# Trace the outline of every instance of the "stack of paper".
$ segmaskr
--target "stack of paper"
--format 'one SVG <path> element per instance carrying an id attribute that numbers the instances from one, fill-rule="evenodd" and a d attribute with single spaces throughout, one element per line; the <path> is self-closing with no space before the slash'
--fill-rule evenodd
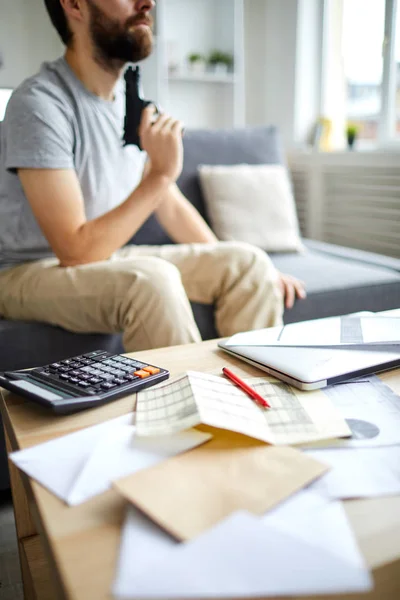
<path id="1" fill-rule="evenodd" d="M 232 598 L 363 592 L 372 589 L 372 582 L 348 524 L 344 511 L 339 503 L 329 503 L 307 492 L 302 492 L 261 519 L 247 512 L 236 512 L 214 527 L 190 542 L 178 543 L 133 508 L 129 509 L 123 531 L 120 553 L 113 593 L 117 598 L 186 598 L 217 597 Z"/>
<path id="2" fill-rule="evenodd" d="M 69 505 L 76 505 L 107 490 L 114 480 L 148 467 L 177 454 L 191 449 L 210 440 L 212 436 L 208 433 L 192 430 L 185 431 L 172 436 L 153 438 L 138 438 L 135 433 L 134 414 L 129 414 L 112 420 L 56 439 L 25 450 L 12 453 L 10 457 L 14 464 L 31 477 L 46 487 Z"/>
<path id="3" fill-rule="evenodd" d="M 328 387 L 324 391 L 330 398 L 350 426 L 353 435 L 347 439 L 325 440 L 305 447 L 322 448 L 306 452 L 311 456 L 331 466 L 331 470 L 320 480 L 313 485 L 313 489 L 331 498 L 350 498 L 373 497 L 400 494 L 400 397 L 376 376 L 371 376 L 365 380 Z"/>
<path id="4" fill-rule="evenodd" d="M 161 526 L 178 539 L 190 539 L 207 530 L 236 511 L 245 510 L 260 515 L 322 475 L 327 469 L 324 465 L 293 448 L 269 447 L 241 436 L 230 435 L 221 433 L 208 444 L 189 452 L 132 475 L 115 483 L 115 487 L 120 493 Z"/>

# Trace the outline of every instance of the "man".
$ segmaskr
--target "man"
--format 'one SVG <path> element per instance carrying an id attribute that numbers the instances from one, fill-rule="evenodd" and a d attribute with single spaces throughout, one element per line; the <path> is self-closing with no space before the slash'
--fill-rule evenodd
<path id="1" fill-rule="evenodd" d="M 48 322 L 76 332 L 123 332 L 125 350 L 130 351 L 201 341 L 189 300 L 216 305 L 216 326 L 223 337 L 240 331 L 271 326 L 281 323 L 284 296 L 288 307 L 293 304 L 295 295 L 304 296 L 302 284 L 290 277 L 279 274 L 263 251 L 246 244 L 219 242 L 199 214 L 179 191 L 175 183 L 181 171 L 183 159 L 182 123 L 166 114 L 156 117 L 154 107 L 148 107 L 143 114 L 139 131 L 143 153 L 133 146 L 123 147 L 124 95 L 121 79 L 126 62 L 140 62 L 152 52 L 152 11 L 155 0 L 45 0 L 50 17 L 66 46 L 65 56 L 54 62 L 44 64 L 39 74 L 22 83 L 10 100 L 2 130 L 0 209 L 0 317 Z M 126 244 L 153 212 L 177 246 L 139 247 Z"/>

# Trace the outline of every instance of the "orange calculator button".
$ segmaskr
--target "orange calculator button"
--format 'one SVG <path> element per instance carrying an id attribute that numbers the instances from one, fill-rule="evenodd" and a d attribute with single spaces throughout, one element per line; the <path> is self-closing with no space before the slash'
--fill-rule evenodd
<path id="1" fill-rule="evenodd" d="M 142 369 L 143 370 L 153 375 L 160 373 L 160 369 L 152 366 L 147 366 Z"/>
<path id="2" fill-rule="evenodd" d="M 140 378 L 146 378 L 150 376 L 150 373 L 144 370 L 139 370 L 135 372 L 134 375 Z"/>

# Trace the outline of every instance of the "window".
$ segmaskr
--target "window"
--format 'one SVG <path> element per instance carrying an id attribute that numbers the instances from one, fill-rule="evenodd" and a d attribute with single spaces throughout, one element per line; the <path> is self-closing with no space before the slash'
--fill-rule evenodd
<path id="1" fill-rule="evenodd" d="M 1 89 L 0 87 L 0 120 L 1 122 L 4 118 L 5 113 L 8 102 L 13 90 L 11 89 Z"/>
<path id="2" fill-rule="evenodd" d="M 379 116 L 381 112 L 381 91 L 383 70 L 382 47 L 384 36 L 385 12 L 385 0 L 345 0 L 343 6 L 342 55 L 344 70 L 346 106 L 346 121 L 359 126 L 358 138 L 366 140 L 377 140 L 378 136 Z"/>
<path id="3" fill-rule="evenodd" d="M 389 144 L 394 141 L 400 141 L 400 12 L 397 8 L 400 0 L 325 0 L 324 51 L 321 112 L 325 117 L 329 118 L 336 129 L 335 147 L 344 146 L 346 125 L 350 123 L 358 127 L 359 147 L 364 147 Z"/>

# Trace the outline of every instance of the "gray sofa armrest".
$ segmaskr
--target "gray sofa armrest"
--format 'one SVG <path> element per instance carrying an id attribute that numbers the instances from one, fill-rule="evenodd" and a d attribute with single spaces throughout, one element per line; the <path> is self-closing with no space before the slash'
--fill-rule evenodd
<path id="1" fill-rule="evenodd" d="M 304 245 L 310 250 L 320 253 L 326 254 L 353 261 L 356 261 L 370 265 L 389 269 L 400 272 L 400 259 L 386 256 L 371 252 L 341 246 L 314 240 L 307 239 L 303 239 Z"/>

